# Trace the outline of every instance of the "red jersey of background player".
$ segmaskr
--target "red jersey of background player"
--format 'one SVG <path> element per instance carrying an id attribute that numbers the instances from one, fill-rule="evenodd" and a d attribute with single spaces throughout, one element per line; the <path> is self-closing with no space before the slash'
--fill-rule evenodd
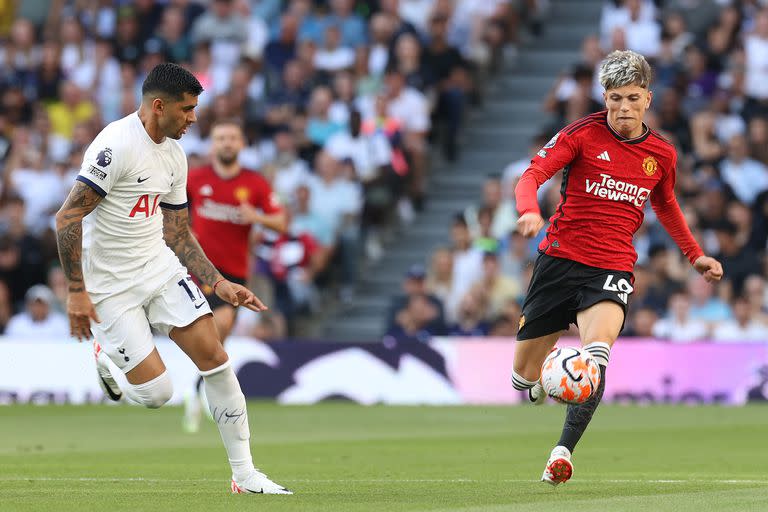
<path id="1" fill-rule="evenodd" d="M 234 177 L 226 179 L 217 175 L 211 165 L 189 171 L 187 189 L 193 231 L 202 248 L 212 263 L 219 271 L 241 279 L 247 278 L 248 273 L 250 224 L 241 219 L 239 208 L 240 204 L 245 202 L 269 215 L 281 212 L 281 207 L 267 180 L 258 173 L 244 169 Z"/>
<path id="2" fill-rule="evenodd" d="M 674 194 L 677 155 L 672 144 L 645 126 L 643 135 L 633 139 L 625 139 L 612 129 L 607 122 L 607 113 L 603 111 L 580 119 L 560 131 L 535 156 L 516 188 L 517 207 L 521 215 L 528 212 L 539 212 L 536 189 L 559 170 L 564 169 L 561 199 L 539 248 L 540 252 L 608 270 L 632 271 L 637 258 L 632 241 L 644 218 L 644 205 L 649 199 L 658 218 L 692 264 L 703 252 L 691 235 Z"/>

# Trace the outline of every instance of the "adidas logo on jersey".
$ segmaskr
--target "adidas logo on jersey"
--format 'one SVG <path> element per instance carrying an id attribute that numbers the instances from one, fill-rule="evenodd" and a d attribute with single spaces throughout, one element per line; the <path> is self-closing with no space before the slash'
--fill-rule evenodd
<path id="1" fill-rule="evenodd" d="M 597 156 L 597 158 L 603 160 L 611 162 L 609 155 L 607 151 L 603 151 L 600 155 Z"/>

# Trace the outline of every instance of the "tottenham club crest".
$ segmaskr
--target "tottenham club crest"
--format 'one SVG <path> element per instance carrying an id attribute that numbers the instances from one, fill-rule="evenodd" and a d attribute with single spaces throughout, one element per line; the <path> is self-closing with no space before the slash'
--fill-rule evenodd
<path id="1" fill-rule="evenodd" d="M 652 156 L 647 156 L 644 160 L 642 164 L 643 169 L 646 175 L 650 176 L 654 175 L 657 169 L 657 163 L 656 159 Z"/>
<path id="2" fill-rule="evenodd" d="M 109 166 L 112 161 L 112 152 L 111 148 L 105 148 L 98 153 L 97 158 L 97 164 L 102 167 Z"/>

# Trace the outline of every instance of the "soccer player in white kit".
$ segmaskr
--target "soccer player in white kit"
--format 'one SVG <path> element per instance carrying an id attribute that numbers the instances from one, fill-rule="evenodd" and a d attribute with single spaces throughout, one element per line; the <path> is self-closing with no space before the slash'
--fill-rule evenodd
<path id="1" fill-rule="evenodd" d="M 254 468 L 249 443 L 250 434 L 245 399 L 219 338 L 208 303 L 189 275 L 190 271 L 225 301 L 257 311 L 268 309 L 249 289 L 224 279 L 207 258 L 189 229 L 186 192 L 187 160 L 178 141 L 196 119 L 197 96 L 204 90 L 193 75 L 176 64 L 164 63 L 153 68 L 142 85 L 142 103 L 138 111 L 105 127 L 88 147 L 76 183 L 56 217 L 58 249 L 69 288 L 67 307 L 72 335 L 81 340 L 93 337 L 100 384 L 111 399 L 120 400 L 123 394 L 149 408 L 159 408 L 173 396 L 172 382 L 153 342 L 151 328 L 167 335 L 193 360 L 203 378 L 210 409 L 222 437 L 232 470 L 231 491 L 237 493 L 293 494 Z M 111 359 L 126 375 L 129 386 L 121 391 L 110 372 L 107 359 Z"/>

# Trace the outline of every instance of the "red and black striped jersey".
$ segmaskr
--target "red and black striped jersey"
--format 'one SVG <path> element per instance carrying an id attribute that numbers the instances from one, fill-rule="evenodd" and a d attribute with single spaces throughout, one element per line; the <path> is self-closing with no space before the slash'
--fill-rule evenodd
<path id="1" fill-rule="evenodd" d="M 585 117 L 567 126 L 554 136 L 535 156 L 516 188 L 517 208 L 521 214 L 539 210 L 536 197 L 538 187 L 560 170 L 564 170 L 560 201 L 538 250 L 549 255 L 568 259 L 592 266 L 611 270 L 632 271 L 637 257 L 631 240 L 643 221 L 645 204 L 649 200 L 660 221 L 692 263 L 703 253 L 688 229 L 674 194 L 677 155 L 671 143 L 646 126 L 642 136 L 626 140 L 608 125 L 606 110 Z"/>

